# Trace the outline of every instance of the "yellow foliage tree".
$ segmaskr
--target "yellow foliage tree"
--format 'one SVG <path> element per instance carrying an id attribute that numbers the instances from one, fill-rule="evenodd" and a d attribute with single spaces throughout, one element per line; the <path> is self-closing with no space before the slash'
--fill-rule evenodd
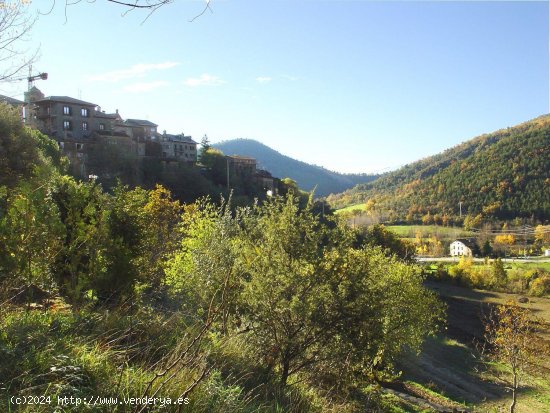
<path id="1" fill-rule="evenodd" d="M 509 407 L 509 412 L 514 413 L 516 408 L 518 391 L 528 369 L 532 372 L 536 365 L 536 357 L 548 355 L 549 346 L 536 335 L 536 320 L 531 318 L 529 310 L 522 308 L 515 302 L 510 300 L 504 305 L 498 306 L 485 322 L 485 338 L 490 350 L 485 354 L 490 360 L 505 364 L 509 370 L 503 373 L 496 373 L 500 380 L 512 394 L 512 401 Z"/>

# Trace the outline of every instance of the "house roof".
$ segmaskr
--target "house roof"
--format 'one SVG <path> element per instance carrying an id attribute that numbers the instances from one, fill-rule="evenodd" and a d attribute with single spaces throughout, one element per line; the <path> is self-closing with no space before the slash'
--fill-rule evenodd
<path id="1" fill-rule="evenodd" d="M 476 245 L 476 239 L 474 238 L 459 238 L 454 241 L 456 242 L 460 242 L 467 246 L 467 247 L 471 249 L 475 247 Z"/>
<path id="2" fill-rule="evenodd" d="M 94 111 L 94 117 L 99 118 L 115 119 L 115 120 L 119 118 L 119 115 L 116 113 L 107 113 L 99 111 Z"/>
<path id="3" fill-rule="evenodd" d="M 198 144 L 190 137 L 192 136 L 186 136 L 182 134 L 177 135 L 169 134 L 163 134 L 162 137 L 170 141 L 173 141 L 185 143 Z"/>
<path id="4" fill-rule="evenodd" d="M 268 171 L 266 170 L 258 169 L 256 172 L 256 176 L 264 178 L 273 178 L 272 174 Z"/>
<path id="5" fill-rule="evenodd" d="M 0 95 L 0 102 L 4 102 L 11 105 L 23 105 L 24 103 L 24 102 L 14 98 L 8 96 Z"/>
<path id="6" fill-rule="evenodd" d="M 157 127 L 158 125 L 151 122 L 147 120 L 135 119 L 127 119 L 123 122 L 131 126 L 142 126 Z"/>
<path id="7" fill-rule="evenodd" d="M 67 96 L 48 96 L 33 103 L 52 102 L 59 102 L 68 103 L 85 106 L 97 106 L 96 104 L 77 99 Z"/>
<path id="8" fill-rule="evenodd" d="M 229 155 L 226 157 L 236 161 L 252 161 L 256 162 L 256 158 L 242 156 L 236 155 Z"/>

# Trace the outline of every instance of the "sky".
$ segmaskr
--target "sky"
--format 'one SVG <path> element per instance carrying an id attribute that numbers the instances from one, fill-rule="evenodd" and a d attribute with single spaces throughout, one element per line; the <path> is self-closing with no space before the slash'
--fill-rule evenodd
<path id="1" fill-rule="evenodd" d="M 124 14 L 125 8 L 99 0 L 92 3 L 82 1 L 65 9 L 63 0 L 33 0 L 30 10 L 42 12 L 25 46 L 30 49 L 40 46 L 40 54 L 32 72 L 48 72 L 49 79 L 35 83 L 46 95 L 67 95 L 100 105 L 107 113 L 119 110 L 123 118 L 148 119 L 159 125 L 159 131 L 190 134 L 198 143 L 205 133 L 212 142 L 238 138 L 254 138 L 286 155 L 340 172 L 384 172 L 439 152 L 481 134 L 514 125 L 549 112 L 549 3 L 545 1 L 364 1 L 343 0 L 211 0 L 211 10 L 190 22 L 204 7 L 205 1 L 176 0 L 150 15 L 137 10 Z M 0 86 L 0 93 L 21 98 L 27 82 Z"/>

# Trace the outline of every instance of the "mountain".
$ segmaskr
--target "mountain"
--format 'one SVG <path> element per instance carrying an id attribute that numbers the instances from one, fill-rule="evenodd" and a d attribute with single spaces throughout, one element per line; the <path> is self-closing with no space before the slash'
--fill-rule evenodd
<path id="1" fill-rule="evenodd" d="M 438 223 L 451 220 L 459 222 L 460 208 L 462 213 L 479 222 L 485 218 L 510 219 L 518 217 L 530 217 L 544 221 L 550 220 L 550 115 L 545 115 L 522 124 L 479 136 L 436 155 L 418 161 L 386 174 L 373 182 L 359 185 L 343 193 L 329 197 L 329 203 L 338 208 L 368 201 L 371 208 L 394 220 L 433 222 Z"/>
<path id="2" fill-rule="evenodd" d="M 228 155 L 236 155 L 252 157 L 256 159 L 258 163 L 258 168 L 267 170 L 274 176 L 281 178 L 289 177 L 296 181 L 300 188 L 307 191 L 312 191 L 316 186 L 315 193 L 318 196 L 326 196 L 332 193 L 338 193 L 350 188 L 360 183 L 370 182 L 378 177 L 374 175 L 360 174 L 344 174 L 331 171 L 321 167 L 303 162 L 284 155 L 265 145 L 255 140 L 249 139 L 235 139 L 225 141 L 211 145 Z"/>

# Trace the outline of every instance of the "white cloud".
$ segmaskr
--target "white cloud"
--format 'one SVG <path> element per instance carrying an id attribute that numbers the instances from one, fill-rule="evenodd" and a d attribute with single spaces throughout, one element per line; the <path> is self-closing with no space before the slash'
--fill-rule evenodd
<path id="1" fill-rule="evenodd" d="M 265 76 L 261 76 L 256 78 L 256 81 L 261 84 L 270 82 L 272 79 L 271 77 Z"/>
<path id="2" fill-rule="evenodd" d="M 118 70 L 102 74 L 89 77 L 89 81 L 94 81 L 117 82 L 121 80 L 142 77 L 147 73 L 152 71 L 170 69 L 180 64 L 178 62 L 168 62 L 145 64 L 142 63 L 131 66 L 130 68 Z"/>
<path id="3" fill-rule="evenodd" d="M 185 85 L 193 87 L 200 86 L 217 86 L 226 83 L 225 81 L 221 79 L 217 76 L 210 75 L 205 73 L 200 76 L 201 77 L 195 78 L 190 78 L 184 81 Z"/>
<path id="4" fill-rule="evenodd" d="M 291 81 L 296 81 L 300 78 L 294 76 L 286 75 L 282 75 L 283 78 L 288 80 Z"/>
<path id="5" fill-rule="evenodd" d="M 164 81 L 154 81 L 152 82 L 148 82 L 136 83 L 128 85 L 123 88 L 123 92 L 134 93 L 138 93 L 151 91 L 160 87 L 168 85 L 168 82 Z"/>

